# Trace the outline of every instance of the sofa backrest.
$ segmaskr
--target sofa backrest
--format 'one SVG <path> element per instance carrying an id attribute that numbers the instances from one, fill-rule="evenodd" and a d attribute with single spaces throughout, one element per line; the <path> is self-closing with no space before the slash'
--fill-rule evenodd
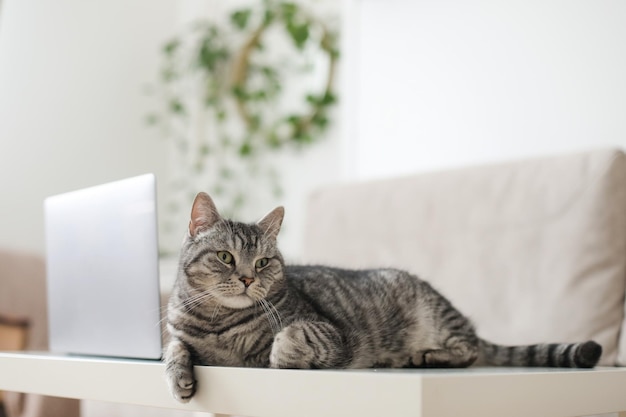
<path id="1" fill-rule="evenodd" d="M 611 149 L 417 175 L 408 177 L 333 186 L 316 191 L 310 199 L 303 251 L 307 262 L 357 268 L 378 267 L 397 267 L 406 269 L 429 281 L 474 321 L 481 336 L 495 342 L 507 344 L 523 344 L 545 342 L 571 342 L 593 339 L 604 345 L 602 364 L 626 364 L 626 334 L 623 330 L 626 271 L 626 156 L 621 151 Z"/>

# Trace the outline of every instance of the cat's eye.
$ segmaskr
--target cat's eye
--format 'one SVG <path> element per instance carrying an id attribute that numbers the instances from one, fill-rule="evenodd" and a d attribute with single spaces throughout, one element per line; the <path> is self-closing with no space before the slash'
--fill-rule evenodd
<path id="1" fill-rule="evenodd" d="M 267 258 L 259 258 L 255 263 L 255 267 L 259 269 L 263 268 L 267 266 L 269 262 L 269 259 Z"/>
<path id="2" fill-rule="evenodd" d="M 218 251 L 217 254 L 218 259 L 222 262 L 229 265 L 233 263 L 234 260 L 232 254 L 226 251 Z"/>

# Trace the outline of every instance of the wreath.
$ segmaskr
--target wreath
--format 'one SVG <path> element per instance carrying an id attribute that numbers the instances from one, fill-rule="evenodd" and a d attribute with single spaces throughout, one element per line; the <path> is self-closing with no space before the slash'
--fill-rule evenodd
<path id="1" fill-rule="evenodd" d="M 166 42 L 162 50 L 163 60 L 158 91 L 162 110 L 148 115 L 148 124 L 161 127 L 163 136 L 172 140 L 178 159 L 178 172 L 171 181 L 169 211 L 174 214 L 187 205 L 199 189 L 208 191 L 221 202 L 225 213 L 234 217 L 249 199 L 251 178 L 263 182 L 276 198 L 283 193 L 279 175 L 268 162 L 267 154 L 287 148 L 302 149 L 319 141 L 330 124 L 329 110 L 336 101 L 334 86 L 338 56 L 337 33 L 299 4 L 291 2 L 265 0 L 252 6 L 232 11 L 222 24 L 208 19 L 196 22 L 181 35 Z M 300 82 L 306 72 L 311 73 L 312 62 L 326 64 L 323 70 L 315 69 L 319 79 L 317 89 L 304 89 L 299 98 L 287 84 L 297 76 Z M 282 42 L 283 56 L 277 56 L 274 46 Z M 284 97 L 289 97 L 289 104 L 280 106 Z"/>

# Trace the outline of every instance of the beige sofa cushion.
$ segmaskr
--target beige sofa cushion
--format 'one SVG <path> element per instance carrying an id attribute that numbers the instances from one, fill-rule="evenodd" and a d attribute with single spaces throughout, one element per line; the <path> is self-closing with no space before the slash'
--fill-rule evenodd
<path id="1" fill-rule="evenodd" d="M 616 149 L 591 152 L 515 162 L 332 187 L 318 191 L 312 196 L 307 217 L 305 252 L 307 261 L 350 267 L 401 267 L 413 272 L 432 283 L 476 323 L 480 335 L 495 342 L 510 344 L 524 344 L 550 341 L 567 342 L 595 339 L 604 346 L 602 364 L 614 364 L 618 358 L 618 345 L 623 346 L 618 359 L 626 364 L 626 337 L 618 343 L 623 320 L 626 267 L 626 156 Z"/>

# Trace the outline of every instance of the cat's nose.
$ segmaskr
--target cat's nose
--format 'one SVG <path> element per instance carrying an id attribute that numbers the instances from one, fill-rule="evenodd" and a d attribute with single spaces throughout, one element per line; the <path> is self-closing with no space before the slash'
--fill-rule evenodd
<path id="1" fill-rule="evenodd" d="M 254 278 L 246 277 L 241 277 L 239 280 L 243 283 L 246 288 L 250 286 L 254 281 Z"/>

